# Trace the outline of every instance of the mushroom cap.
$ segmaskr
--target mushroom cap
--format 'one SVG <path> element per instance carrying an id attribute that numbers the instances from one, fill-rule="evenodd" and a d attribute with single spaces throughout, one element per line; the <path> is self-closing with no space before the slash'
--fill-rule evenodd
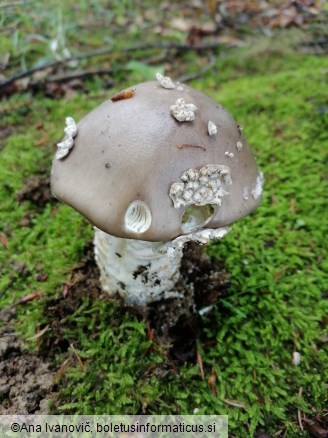
<path id="1" fill-rule="evenodd" d="M 230 114 L 220 105 L 204 94 L 185 85 L 180 85 L 174 89 L 165 89 L 157 82 L 145 82 L 132 87 L 133 92 L 125 93 L 130 97 L 115 101 L 108 100 L 89 113 L 78 123 L 74 146 L 64 159 L 53 159 L 51 182 L 53 194 L 60 200 L 76 209 L 98 228 L 114 236 L 149 241 L 168 241 L 186 233 L 183 227 L 183 216 L 187 206 L 174 206 L 170 193 L 171 185 L 181 182 L 182 173 L 190 169 L 198 170 L 208 165 L 227 166 L 230 170 L 231 184 L 224 186 L 221 206 L 216 205 L 206 223 L 196 226 L 197 230 L 226 226 L 248 214 L 258 206 L 261 196 L 260 176 L 250 148 L 240 128 Z M 139 204 L 151 213 L 151 220 L 144 231 L 135 232 L 126 226 L 126 212 L 134 201 L 143 201 Z M 169 109 L 180 97 L 188 104 L 194 104 L 197 108 L 194 121 L 178 122 Z M 217 134 L 209 135 L 209 120 L 217 126 Z"/>

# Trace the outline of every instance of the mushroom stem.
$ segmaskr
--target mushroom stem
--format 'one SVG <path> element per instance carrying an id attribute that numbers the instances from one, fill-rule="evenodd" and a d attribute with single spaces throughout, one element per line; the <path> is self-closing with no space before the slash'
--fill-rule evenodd
<path id="1" fill-rule="evenodd" d="M 171 242 L 164 242 L 156 243 L 139 240 L 127 239 L 115 237 L 95 228 L 95 235 L 94 239 L 95 251 L 95 258 L 101 273 L 100 281 L 103 290 L 113 296 L 117 293 L 122 297 L 126 304 L 144 307 L 149 303 L 163 299 L 181 296 L 175 289 L 175 287 L 180 275 L 181 260 L 183 255 L 183 247 L 178 247 L 174 249 L 174 257 L 168 257 L 168 249 L 172 249 Z"/>

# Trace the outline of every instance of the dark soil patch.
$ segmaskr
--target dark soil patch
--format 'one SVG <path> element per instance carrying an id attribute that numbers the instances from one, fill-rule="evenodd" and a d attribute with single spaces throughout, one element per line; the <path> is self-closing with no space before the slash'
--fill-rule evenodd
<path id="1" fill-rule="evenodd" d="M 0 415 L 23 414 L 49 414 L 48 403 L 52 396 L 51 390 L 54 374 L 49 363 L 45 362 L 37 355 L 27 351 L 23 341 L 16 335 L 13 326 L 13 320 L 15 313 L 13 309 L 4 309 L 0 311 L 0 320 L 4 325 L 0 325 Z"/>
<path id="2" fill-rule="evenodd" d="M 230 278 L 228 273 L 223 269 L 218 269 L 218 262 L 205 254 L 200 246 L 196 244 L 188 244 L 185 248 L 182 262 L 181 276 L 176 288 L 183 295 L 183 299 L 171 299 L 154 303 L 146 309 L 127 308 L 122 301 L 122 310 L 127 312 L 148 323 L 149 329 L 154 331 L 154 335 L 158 342 L 171 343 L 169 354 L 172 360 L 183 361 L 194 361 L 196 352 L 196 342 L 202 331 L 202 322 L 199 311 L 206 310 L 210 312 L 212 308 L 228 290 Z M 66 352 L 70 344 L 77 341 L 74 339 L 67 339 L 67 333 L 73 329 L 74 322 L 66 319 L 77 310 L 85 297 L 90 297 L 90 302 L 101 299 L 111 299 L 101 291 L 99 279 L 100 273 L 94 259 L 93 243 L 90 243 L 85 249 L 85 254 L 81 261 L 71 272 L 67 281 L 63 286 L 63 292 L 59 297 L 47 302 L 44 311 L 46 318 L 46 323 L 52 328 L 42 340 L 41 350 L 46 355 Z"/>
<path id="3" fill-rule="evenodd" d="M 54 198 L 51 192 L 50 185 L 50 176 L 47 174 L 50 172 L 46 172 L 35 175 L 33 175 L 27 179 L 22 187 L 17 194 L 17 198 L 19 202 L 29 201 L 38 208 L 43 209 L 48 202 L 54 201 Z"/>
<path id="4" fill-rule="evenodd" d="M 169 341 L 172 346 L 169 352 L 170 356 L 174 360 L 182 361 L 195 360 L 196 352 L 196 342 L 199 338 L 202 332 L 202 321 L 200 315 L 203 312 L 211 312 L 215 304 L 219 301 L 220 297 L 227 293 L 230 285 L 230 277 L 226 270 L 219 269 L 218 261 L 205 254 L 202 247 L 195 243 L 189 243 L 185 245 L 181 268 L 181 275 L 177 285 L 177 290 L 183 295 L 183 299 L 175 299 L 157 302 L 149 306 L 148 317 L 150 321 L 150 325 L 155 328 L 156 333 L 159 337 Z"/>

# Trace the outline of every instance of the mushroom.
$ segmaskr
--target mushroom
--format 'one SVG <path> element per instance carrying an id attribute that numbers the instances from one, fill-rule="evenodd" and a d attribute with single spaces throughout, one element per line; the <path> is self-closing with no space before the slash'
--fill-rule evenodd
<path id="1" fill-rule="evenodd" d="M 212 238 L 219 239 L 227 234 L 232 223 L 254 210 L 260 202 L 262 189 L 262 178 L 241 128 L 224 108 L 204 94 L 185 85 L 167 89 L 169 79 L 158 76 L 158 81 L 141 83 L 116 95 L 99 106 L 81 120 L 76 126 L 72 118 L 67 119 L 68 127 L 65 131 L 69 144 L 65 154 L 58 153 L 53 162 L 51 178 L 52 191 L 55 197 L 74 208 L 87 218 L 95 227 L 95 257 L 101 273 L 101 287 L 112 296 L 117 293 L 129 304 L 143 307 L 152 302 L 172 297 L 181 297 L 175 287 L 178 279 L 184 243 L 191 241 L 206 243 Z"/>

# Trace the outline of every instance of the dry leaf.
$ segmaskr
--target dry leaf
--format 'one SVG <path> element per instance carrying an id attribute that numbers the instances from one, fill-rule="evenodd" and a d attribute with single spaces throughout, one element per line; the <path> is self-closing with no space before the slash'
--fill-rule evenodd
<path id="1" fill-rule="evenodd" d="M 223 401 L 227 404 L 231 406 L 241 408 L 245 408 L 246 406 L 246 404 L 245 403 L 234 400 L 228 399 L 224 399 Z"/>
<path id="2" fill-rule="evenodd" d="M 33 301 L 36 299 L 41 297 L 42 295 L 39 293 L 31 293 L 21 298 L 14 302 L 14 306 L 26 304 L 28 302 Z"/>
<path id="3" fill-rule="evenodd" d="M 203 381 L 205 378 L 205 376 L 204 371 L 202 358 L 200 353 L 197 347 L 196 352 L 197 362 L 200 369 L 200 371 Z"/>
<path id="4" fill-rule="evenodd" d="M 211 391 L 214 396 L 217 396 L 216 385 L 216 378 L 217 380 L 216 372 L 213 366 L 212 372 L 208 380 L 208 384 L 210 387 Z"/>
<path id="5" fill-rule="evenodd" d="M 63 298 L 65 298 L 69 295 L 70 291 L 70 286 L 68 284 L 64 284 L 63 293 Z"/>

